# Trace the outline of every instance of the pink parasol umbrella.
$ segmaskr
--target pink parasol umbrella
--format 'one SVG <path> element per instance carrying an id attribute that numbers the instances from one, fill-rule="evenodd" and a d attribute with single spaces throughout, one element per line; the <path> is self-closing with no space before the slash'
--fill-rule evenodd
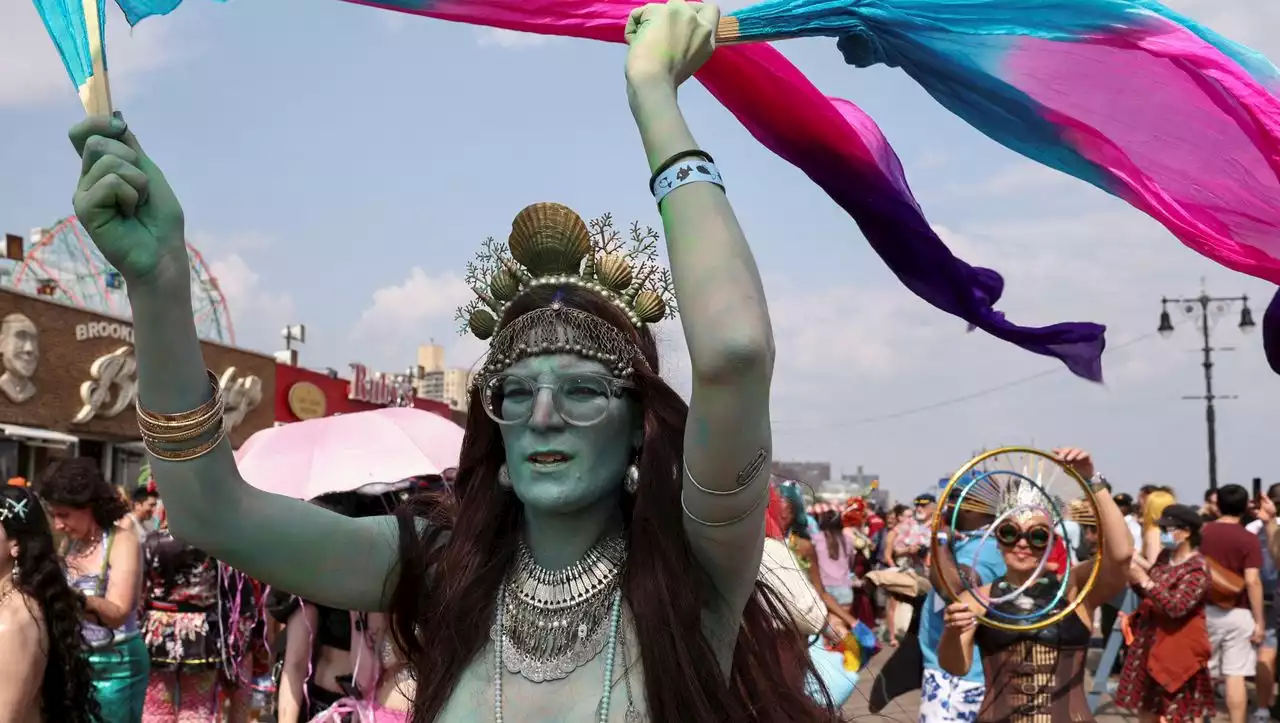
<path id="1" fill-rule="evenodd" d="M 236 453 L 237 464 L 246 481 L 260 490 L 302 499 L 312 499 L 322 494 L 358 490 L 372 486 L 375 493 L 394 490 L 396 485 L 416 476 L 439 475 L 458 465 L 464 430 L 451 421 L 433 413 L 411 408 L 396 407 L 309 420 L 263 430 L 252 435 Z"/>

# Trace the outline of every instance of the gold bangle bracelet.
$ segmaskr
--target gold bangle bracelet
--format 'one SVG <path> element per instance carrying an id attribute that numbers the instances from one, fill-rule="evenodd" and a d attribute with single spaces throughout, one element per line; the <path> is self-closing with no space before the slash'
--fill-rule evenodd
<path id="1" fill-rule="evenodd" d="M 218 377 L 211 371 L 206 370 L 207 377 L 213 393 L 210 399 L 195 409 L 184 412 L 167 414 L 151 411 L 142 406 L 140 398 L 135 404 L 139 420 L 146 420 L 148 424 L 160 431 L 166 428 L 183 427 L 188 426 L 195 420 L 209 415 L 212 409 L 220 403 L 220 390 Z"/>
<path id="2" fill-rule="evenodd" d="M 214 419 L 208 423 L 187 431 L 163 435 L 157 435 L 149 433 L 144 430 L 140 430 L 142 439 L 149 442 L 169 445 L 180 444 L 204 438 L 220 424 L 222 423 L 222 419 Z"/>
<path id="3" fill-rule="evenodd" d="M 158 442 L 179 443 L 203 436 L 221 422 L 225 411 L 220 395 L 217 399 L 218 404 L 206 415 L 180 427 L 157 429 L 150 425 L 144 417 L 139 417 L 139 428 L 143 438 Z"/>
<path id="4" fill-rule="evenodd" d="M 209 440 L 196 446 L 185 449 L 169 450 L 159 448 L 153 441 L 144 439 L 144 445 L 149 454 L 158 459 L 166 461 L 177 462 L 190 461 L 202 457 L 216 448 L 227 437 L 227 429 L 224 423 L 219 429 L 217 434 Z"/>
<path id="5" fill-rule="evenodd" d="M 138 409 L 138 424 L 154 434 L 163 434 L 186 429 L 206 423 L 211 419 L 216 419 L 220 414 L 219 410 L 222 406 L 222 400 L 220 394 L 212 399 L 213 404 L 199 415 L 180 423 L 168 422 L 158 422 L 144 409 Z"/>

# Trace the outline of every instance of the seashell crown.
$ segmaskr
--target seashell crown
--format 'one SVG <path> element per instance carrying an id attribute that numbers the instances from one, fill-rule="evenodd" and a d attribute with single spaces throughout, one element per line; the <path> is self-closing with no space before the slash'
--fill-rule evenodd
<path id="1" fill-rule="evenodd" d="M 501 332 L 501 320 L 509 304 L 524 290 L 543 285 L 573 285 L 588 289 L 617 306 L 637 328 L 673 317 L 677 314 L 670 271 L 658 262 L 657 250 L 660 237 L 654 229 L 633 223 L 626 239 L 615 227 L 610 213 L 587 222 L 567 206 L 544 201 L 525 208 L 516 217 L 506 246 L 490 237 L 466 270 L 466 281 L 478 297 L 457 312 L 461 334 L 468 331 L 481 340 L 489 340 Z"/>

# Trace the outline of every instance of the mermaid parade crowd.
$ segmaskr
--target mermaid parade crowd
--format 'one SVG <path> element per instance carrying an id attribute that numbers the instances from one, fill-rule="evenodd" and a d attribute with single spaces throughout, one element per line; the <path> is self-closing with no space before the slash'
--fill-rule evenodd
<path id="1" fill-rule="evenodd" d="M 824 723 L 845 720 L 841 673 L 824 664 L 823 650 L 860 638 L 863 651 L 879 646 L 923 688 L 922 722 L 1040 723 L 1094 720 L 1085 698 L 1085 659 L 1097 616 L 1129 589 L 1142 598 L 1118 698 L 1151 720 L 1187 721 L 1205 700 L 1198 639 L 1185 638 L 1178 670 L 1158 676 L 1139 659 L 1169 641 L 1164 620 L 1200 620 L 1205 603 L 1168 586 L 1184 572 L 1190 582 L 1213 537 L 1170 504 L 1150 524 L 1176 543 L 1135 565 L 1136 544 L 1124 513 L 1088 452 L 1064 446 L 1045 458 L 1080 484 L 1070 504 L 1089 508 L 1071 519 L 1034 484 L 1011 483 L 977 510 L 981 479 L 952 480 L 891 511 L 814 502 L 798 485 L 773 478 L 769 398 L 776 350 L 759 271 L 713 158 L 696 142 L 677 101 L 677 90 L 712 55 L 718 8 L 674 0 L 637 9 L 627 23 L 626 93 L 651 174 L 647 184 L 661 212 L 669 273 L 641 256 L 599 249 L 580 215 L 557 203 L 535 203 L 514 216 L 507 245 L 489 244 L 481 261 L 491 273 L 464 314 L 470 332 L 489 346 L 471 389 L 460 465 L 449 487 L 373 505 L 341 495 L 302 501 L 264 492 L 244 481 L 231 450 L 219 384 L 204 364 L 193 323 L 182 205 L 124 118 L 91 116 L 70 131 L 82 165 L 73 200 L 77 216 L 102 254 L 125 279 L 132 307 L 139 382 L 136 415 L 155 483 L 122 500 L 88 459 L 61 459 L 27 486 L 0 489 L 4 555 L 0 596 L 0 722 L 26 723 L 250 720 L 307 721 L 447 723 L 653 722 Z M 688 402 L 662 378 L 653 329 L 680 309 L 693 385 Z M 1206 643 L 1232 638 L 1258 615 L 1239 607 L 1208 614 Z M 1231 704 L 1247 662 L 1236 648 L 1219 656 Z M 978 624 L 1001 615 L 1024 621 L 1037 606 L 1050 623 L 1036 626 Z M 965 544 L 972 540 L 993 552 L 985 562 Z M 151 521 L 159 497 L 165 524 Z M 1218 505 L 1237 504 L 1224 487 Z"/>

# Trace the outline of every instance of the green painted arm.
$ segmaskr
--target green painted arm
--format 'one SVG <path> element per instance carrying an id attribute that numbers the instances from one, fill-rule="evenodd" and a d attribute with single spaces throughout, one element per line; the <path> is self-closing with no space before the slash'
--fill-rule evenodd
<path id="1" fill-rule="evenodd" d="M 677 188 L 663 200 L 661 209 L 677 299 L 691 360 L 693 390 L 685 437 L 686 476 L 682 493 L 689 512 L 697 518 L 714 524 L 742 518 L 728 526 L 708 526 L 686 517 L 685 524 L 694 551 L 715 586 L 727 615 L 739 616 L 754 588 L 763 544 L 763 521 L 770 463 L 769 395 L 774 355 L 772 332 L 759 273 L 750 249 L 723 189 L 708 183 L 695 183 Z M 698 148 L 677 105 L 675 87 L 661 83 L 633 84 L 628 91 L 651 170 L 679 152 Z M 735 494 L 717 495 L 696 488 L 693 479 L 703 488 Z M 729 620 L 735 631 L 737 618 Z"/>
<path id="2" fill-rule="evenodd" d="M 318 603 L 340 609 L 381 610 L 393 583 L 399 541 L 394 517 L 350 519 L 302 501 L 265 493 L 247 484 L 236 467 L 229 441 L 192 462 L 170 462 L 152 458 L 150 463 L 174 534 L 256 579 Z M 140 404 L 158 413 L 179 413 L 199 407 L 212 395 L 193 320 L 182 207 L 157 166 L 145 155 L 133 134 L 112 118 L 93 117 L 75 126 L 70 139 L 83 160 L 82 175 L 73 201 L 79 218 L 102 253 L 125 278 L 134 315 Z"/>

